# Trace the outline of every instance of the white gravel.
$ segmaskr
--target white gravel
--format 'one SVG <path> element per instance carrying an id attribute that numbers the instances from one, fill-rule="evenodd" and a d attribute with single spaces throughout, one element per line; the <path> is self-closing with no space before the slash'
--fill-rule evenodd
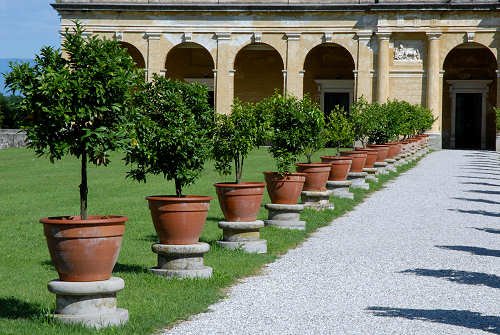
<path id="1" fill-rule="evenodd" d="M 500 334 L 500 181 L 500 156 L 494 152 L 470 151 L 439 151 L 426 156 L 417 167 L 402 175 L 384 189 L 375 193 L 353 211 L 317 232 L 300 247 L 293 250 L 266 268 L 263 275 L 244 279 L 232 289 L 228 298 L 210 307 L 211 312 L 198 315 L 163 334 L 385 334 Z"/>

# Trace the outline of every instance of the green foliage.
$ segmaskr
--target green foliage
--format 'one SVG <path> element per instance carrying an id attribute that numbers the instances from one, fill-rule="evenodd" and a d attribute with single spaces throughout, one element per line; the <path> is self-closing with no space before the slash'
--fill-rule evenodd
<path id="1" fill-rule="evenodd" d="M 326 122 L 326 129 L 325 136 L 328 142 L 331 142 L 337 149 L 337 155 L 340 155 L 340 146 L 351 146 L 353 143 L 355 138 L 354 127 L 351 121 L 352 119 L 347 116 L 345 111 L 343 107 L 336 105 L 330 113 Z"/>
<path id="2" fill-rule="evenodd" d="M 20 123 L 17 119 L 17 110 L 19 106 L 22 101 L 22 97 L 16 96 L 15 95 L 5 96 L 0 93 L 0 128 L 9 129 L 16 129 L 20 127 Z"/>
<path id="3" fill-rule="evenodd" d="M 127 165 L 133 165 L 127 176 L 139 181 L 146 182 L 146 174 L 156 175 L 161 174 L 168 180 L 174 180 L 178 197 L 182 197 L 182 188 L 193 183 L 200 177 L 205 162 L 209 157 L 212 150 L 212 136 L 214 128 L 214 112 L 208 102 L 208 92 L 205 86 L 195 83 L 191 84 L 172 80 L 154 74 L 153 81 L 145 84 L 144 90 L 138 93 L 138 104 L 143 113 L 135 120 L 134 135 L 135 141 L 128 147 L 125 159 Z"/>
<path id="4" fill-rule="evenodd" d="M 58 50 L 45 46 L 35 58 L 33 67 L 29 63 L 11 64 L 11 72 L 5 75 L 6 85 L 13 92 L 20 92 L 24 98 L 16 112 L 17 119 L 21 121 L 21 127 L 27 132 L 28 144 L 38 156 L 47 155 L 51 162 L 61 159 L 64 155 L 72 155 L 82 159 L 82 184 L 80 188 L 82 217 L 86 219 L 86 165 L 88 161 L 96 165 L 108 165 L 109 152 L 126 146 L 129 142 L 126 129 L 132 109 L 133 90 L 142 80 L 140 74 L 134 70 L 135 65 L 132 59 L 117 41 L 102 39 L 94 36 L 86 38 L 82 35 L 84 31 L 79 23 L 75 21 L 75 27 L 71 32 L 68 28 L 62 35 L 64 55 Z"/>
<path id="5" fill-rule="evenodd" d="M 262 144 L 268 130 L 268 123 L 261 111 L 256 108 L 255 104 L 251 103 L 242 103 L 239 99 L 235 99 L 230 114 L 216 114 L 216 122 L 213 140 L 213 146 L 212 155 L 215 161 L 215 166 L 216 170 L 225 175 L 230 175 L 232 170 L 231 164 L 234 163 L 236 182 L 240 184 L 243 170 L 244 161 L 250 152 L 257 146 Z"/>
<path id="6" fill-rule="evenodd" d="M 265 114 L 270 116 L 271 134 L 269 138 L 270 146 L 269 150 L 275 160 L 278 172 L 282 173 L 289 172 L 301 154 L 315 152 L 322 144 L 319 143 L 325 138 L 320 134 L 324 128 L 324 121 L 323 116 L 317 105 L 312 102 L 308 97 L 300 100 L 292 96 L 284 96 L 276 92 L 270 97 L 265 99 L 259 103 L 259 108 L 266 111 Z"/>
<path id="7" fill-rule="evenodd" d="M 496 119 L 496 127 L 497 131 L 500 131 L 500 107 L 493 107 L 494 113 L 495 111 Z"/>

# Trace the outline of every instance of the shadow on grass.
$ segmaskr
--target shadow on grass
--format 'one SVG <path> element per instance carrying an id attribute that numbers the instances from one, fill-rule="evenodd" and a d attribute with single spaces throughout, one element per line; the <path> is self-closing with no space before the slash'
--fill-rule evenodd
<path id="1" fill-rule="evenodd" d="M 411 320 L 415 320 L 426 321 L 445 324 L 473 329 L 481 330 L 495 334 L 500 334 L 500 317 L 487 315 L 483 315 L 479 313 L 466 310 L 419 309 L 394 308 L 388 307 L 371 306 L 366 309 L 376 316 L 384 317 L 405 318 Z"/>
<path id="2" fill-rule="evenodd" d="M 113 272 L 134 273 L 149 273 L 148 268 L 135 264 L 116 263 L 114 267 Z"/>
<path id="3" fill-rule="evenodd" d="M 470 198 L 456 197 L 451 198 L 453 199 L 467 201 L 473 202 L 477 202 L 489 204 L 500 204 L 500 202 L 495 201 L 491 200 L 483 199 L 474 199 Z"/>
<path id="4" fill-rule="evenodd" d="M 460 271 L 448 269 L 443 270 L 439 270 L 425 269 L 417 268 L 419 269 L 411 269 L 399 272 L 406 274 L 414 274 L 418 276 L 424 276 L 429 277 L 442 278 L 454 283 L 473 285 L 482 285 L 487 286 L 493 288 L 500 288 L 500 277 L 490 274 L 476 272 Z"/>
<path id="5" fill-rule="evenodd" d="M 489 249 L 485 248 L 478 247 L 464 246 L 444 246 L 436 245 L 438 248 L 451 250 L 468 252 L 474 255 L 484 256 L 499 257 L 500 257 L 500 250 Z"/>
<path id="6" fill-rule="evenodd" d="M 13 319 L 19 319 L 21 318 L 30 319 L 38 317 L 43 313 L 43 311 L 40 305 L 27 302 L 18 299 L 14 297 L 8 297 L 4 298 L 0 298 L 0 318 Z"/>
<path id="7" fill-rule="evenodd" d="M 481 231 L 488 232 L 486 233 L 500 234 L 500 230 L 496 229 L 486 228 L 479 228 L 471 227 L 474 229 Z"/>
<path id="8" fill-rule="evenodd" d="M 482 210 L 469 210 L 453 209 L 449 209 L 447 210 L 461 213 L 472 214 L 488 216 L 493 217 L 500 217 L 500 213 L 496 213 Z"/>

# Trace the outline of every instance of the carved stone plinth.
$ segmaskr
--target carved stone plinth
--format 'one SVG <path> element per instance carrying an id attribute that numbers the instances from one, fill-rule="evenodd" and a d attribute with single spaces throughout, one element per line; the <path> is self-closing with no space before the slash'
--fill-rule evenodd
<path id="1" fill-rule="evenodd" d="M 297 204 L 293 205 L 289 204 L 266 204 L 265 207 L 269 212 L 268 220 L 264 220 L 264 224 L 267 226 L 273 226 L 284 229 L 305 230 L 306 222 L 300 220 L 300 213 L 304 208 L 304 204 Z"/>
<path id="2" fill-rule="evenodd" d="M 48 283 L 48 290 L 52 293 L 56 294 L 56 310 L 53 316 L 55 320 L 63 323 L 82 324 L 88 327 L 100 328 L 110 326 L 120 325 L 125 323 L 129 320 L 128 310 L 117 308 L 117 302 L 116 293 L 124 288 L 124 280 L 118 277 L 112 277 L 108 280 L 87 282 L 69 282 L 57 280 L 53 280 Z"/>
<path id="3" fill-rule="evenodd" d="M 333 196 L 336 196 L 342 198 L 354 199 L 354 194 L 348 190 L 352 184 L 352 181 L 348 180 L 344 180 L 346 181 L 327 181 L 327 185 L 326 186 L 329 191 L 331 191 Z"/>
<path id="4" fill-rule="evenodd" d="M 367 183 L 366 183 L 365 179 L 368 174 L 365 172 L 349 172 L 347 179 L 353 182 L 352 183 L 351 188 L 363 189 L 368 190 L 371 186 Z"/>
<path id="5" fill-rule="evenodd" d="M 388 163 L 387 168 L 386 166 L 386 170 L 390 171 L 397 172 L 397 170 L 394 164 L 396 163 L 396 160 L 394 159 L 385 159 L 385 162 Z"/>
<path id="6" fill-rule="evenodd" d="M 232 222 L 222 221 L 218 223 L 219 228 L 223 229 L 223 241 L 217 241 L 217 244 L 223 248 L 232 249 L 241 249 L 251 253 L 267 253 L 267 241 L 260 238 L 260 228 L 264 227 L 264 222 L 260 220 L 249 222 Z"/>
<path id="7" fill-rule="evenodd" d="M 366 180 L 370 180 L 376 182 L 378 182 L 378 177 L 377 179 L 376 174 L 378 169 L 374 167 L 375 168 L 363 168 L 363 171 L 367 173 Z"/>
<path id="8" fill-rule="evenodd" d="M 334 204 L 330 202 L 331 191 L 302 191 L 301 196 L 301 201 L 304 207 L 318 210 L 327 209 L 334 209 Z"/>
<path id="9" fill-rule="evenodd" d="M 149 270 L 154 274 L 171 278 L 210 278 L 212 275 L 212 268 L 204 265 L 203 259 L 203 255 L 209 251 L 210 247 L 207 243 L 197 242 L 198 243 L 187 245 L 169 245 L 156 243 L 152 245 L 152 251 L 158 255 L 158 266 Z"/>
<path id="10" fill-rule="evenodd" d="M 388 163 L 384 162 L 375 162 L 374 165 L 375 169 L 376 167 L 377 169 L 376 175 L 385 175 L 389 174 L 389 173 L 386 168 L 388 165 Z"/>

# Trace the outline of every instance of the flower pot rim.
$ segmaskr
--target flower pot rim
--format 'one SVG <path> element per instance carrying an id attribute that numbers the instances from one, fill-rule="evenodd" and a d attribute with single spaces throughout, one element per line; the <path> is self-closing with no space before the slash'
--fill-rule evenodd
<path id="1" fill-rule="evenodd" d="M 283 175 L 286 176 L 304 176 L 308 175 L 306 173 L 294 172 L 285 172 Z M 263 172 L 266 176 L 266 174 L 271 175 L 281 175 L 279 172 L 273 171 L 265 171 Z"/>
<path id="2" fill-rule="evenodd" d="M 374 152 L 378 151 L 377 149 L 365 148 L 356 148 L 355 152 L 356 151 L 363 151 L 370 152 Z"/>
<path id="3" fill-rule="evenodd" d="M 320 163 L 298 163 L 294 164 L 297 166 L 312 167 L 323 167 L 331 165 L 331 164 L 323 162 L 318 162 Z"/>
<path id="4" fill-rule="evenodd" d="M 350 151 L 344 151 L 340 154 L 344 153 L 347 154 L 366 154 L 366 152 L 365 152 L 354 150 Z"/>
<path id="5" fill-rule="evenodd" d="M 238 184 L 233 182 L 220 182 L 213 184 L 214 187 L 218 187 L 222 188 L 226 187 L 235 188 L 246 188 L 259 187 L 263 187 L 267 186 L 265 182 L 242 182 Z"/>
<path id="6" fill-rule="evenodd" d="M 40 223 L 47 224 L 62 224 L 73 225 L 77 224 L 82 225 L 93 225 L 100 224 L 105 225 L 117 223 L 124 223 L 128 221 L 128 217 L 124 216 L 116 215 L 89 215 L 87 220 L 80 219 L 80 216 L 62 216 L 48 217 L 40 219 Z"/>
<path id="7" fill-rule="evenodd" d="M 377 147 L 383 147 L 381 148 L 385 147 L 389 147 L 389 145 L 385 144 L 369 144 L 366 146 Z"/>
<path id="8" fill-rule="evenodd" d="M 154 196 L 147 196 L 146 199 L 149 200 L 172 201 L 170 202 L 193 202 L 208 201 L 213 200 L 213 197 L 209 196 L 191 195 L 187 195 L 182 197 L 178 197 L 175 195 L 158 195 Z"/>
<path id="9" fill-rule="evenodd" d="M 320 158 L 328 159 L 339 160 L 351 160 L 352 162 L 352 157 L 344 156 L 320 156 Z"/>

